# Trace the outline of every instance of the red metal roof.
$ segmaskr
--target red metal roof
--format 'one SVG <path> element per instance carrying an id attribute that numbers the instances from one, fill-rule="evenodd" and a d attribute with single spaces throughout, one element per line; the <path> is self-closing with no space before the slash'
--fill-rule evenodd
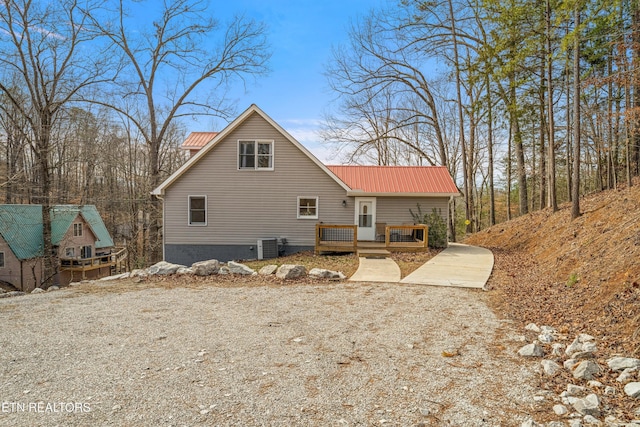
<path id="1" fill-rule="evenodd" d="M 458 190 L 446 167 L 434 166 L 326 166 L 352 190 L 361 190 L 367 193 L 435 193 L 458 194 Z"/>
<path id="2" fill-rule="evenodd" d="M 218 132 L 191 132 L 181 146 L 182 149 L 189 150 L 198 150 L 202 148 L 218 134 Z"/>

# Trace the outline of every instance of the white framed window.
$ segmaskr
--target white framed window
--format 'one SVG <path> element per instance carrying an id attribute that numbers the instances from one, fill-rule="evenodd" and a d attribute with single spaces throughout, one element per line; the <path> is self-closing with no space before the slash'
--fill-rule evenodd
<path id="1" fill-rule="evenodd" d="M 81 223 L 74 223 L 73 226 L 73 233 L 74 237 L 79 237 L 83 235 L 83 224 Z"/>
<path id="2" fill-rule="evenodd" d="M 297 196 L 297 219 L 318 219 L 318 197 Z"/>
<path id="3" fill-rule="evenodd" d="M 5 266 L 5 254 L 4 252 L 0 252 L 0 268 L 4 268 Z"/>
<path id="4" fill-rule="evenodd" d="M 65 248 L 65 257 L 72 258 L 76 257 L 75 256 L 75 248 L 73 247 L 69 247 Z"/>
<path id="5" fill-rule="evenodd" d="M 207 226 L 207 196 L 189 196 L 188 201 L 188 224 L 191 226 Z"/>
<path id="6" fill-rule="evenodd" d="M 243 170 L 274 170 L 274 142 L 267 140 L 238 140 L 238 169 Z"/>

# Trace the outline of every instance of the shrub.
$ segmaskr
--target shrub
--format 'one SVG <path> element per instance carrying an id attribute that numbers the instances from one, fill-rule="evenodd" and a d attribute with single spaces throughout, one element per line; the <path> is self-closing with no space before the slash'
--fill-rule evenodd
<path id="1" fill-rule="evenodd" d="M 430 214 L 424 213 L 422 212 L 420 204 L 417 204 L 417 212 L 413 212 L 410 208 L 410 213 L 412 216 L 415 223 L 422 224 L 426 224 L 428 227 L 428 246 L 431 248 L 446 248 L 448 244 L 447 231 L 447 225 L 441 215 L 441 211 L 437 211 L 435 207 Z"/>

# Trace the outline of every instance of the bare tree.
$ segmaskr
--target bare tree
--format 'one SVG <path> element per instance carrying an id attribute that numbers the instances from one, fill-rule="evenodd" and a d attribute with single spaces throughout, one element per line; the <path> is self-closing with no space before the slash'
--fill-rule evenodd
<path id="1" fill-rule="evenodd" d="M 0 6 L 0 33 L 4 34 L 0 42 L 0 73 L 4 78 L 0 80 L 0 93 L 4 94 L 9 103 L 27 123 L 30 137 L 29 143 L 35 157 L 37 173 L 37 189 L 32 202 L 42 204 L 44 248 L 44 288 L 51 284 L 57 265 L 52 249 L 50 208 L 52 204 L 51 194 L 52 174 L 50 161 L 54 143 L 52 131 L 62 109 L 79 97 L 84 90 L 101 81 L 104 75 L 105 55 L 100 55 L 94 35 L 87 31 L 85 25 L 88 16 L 79 10 L 79 0 L 63 0 L 56 2 L 35 2 L 31 0 L 4 0 Z M 18 85 L 25 94 L 25 98 L 17 97 L 12 87 L 7 85 L 8 80 Z M 82 1 L 85 11 L 93 12 L 98 6 L 96 2 Z"/>
<path id="2" fill-rule="evenodd" d="M 234 113 L 234 107 L 225 99 L 228 86 L 237 79 L 243 82 L 246 77 L 267 73 L 267 64 L 270 54 L 266 38 L 266 30 L 263 24 L 237 16 L 226 27 L 210 17 L 204 0 L 177 0 L 163 3 L 161 14 L 146 31 L 139 29 L 139 24 L 130 28 L 124 0 L 119 0 L 113 18 L 108 21 L 93 20 L 96 33 L 108 38 L 112 44 L 115 54 L 121 58 L 121 76 L 114 88 L 114 96 L 106 101 L 94 101 L 110 107 L 124 116 L 141 136 L 148 149 L 148 165 L 149 191 L 158 186 L 162 179 L 162 147 L 174 121 L 184 116 L 213 115 L 228 118 Z M 151 212 L 149 236 L 150 261 L 159 259 L 159 234 L 161 217 L 158 198 L 151 196 Z"/>

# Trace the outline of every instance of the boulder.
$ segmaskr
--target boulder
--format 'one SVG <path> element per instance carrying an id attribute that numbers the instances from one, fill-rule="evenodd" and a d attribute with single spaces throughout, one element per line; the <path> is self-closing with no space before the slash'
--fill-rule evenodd
<path id="1" fill-rule="evenodd" d="M 270 275 L 275 274 L 279 266 L 271 264 L 273 265 L 267 265 L 263 267 L 259 270 L 259 274 L 262 275 Z"/>
<path id="2" fill-rule="evenodd" d="M 631 382 L 624 386 L 624 393 L 633 398 L 639 398 L 640 400 L 640 382 Z"/>
<path id="3" fill-rule="evenodd" d="M 31 291 L 32 294 L 42 293 L 46 291 L 45 290 L 41 288 L 36 288 Z"/>
<path id="4" fill-rule="evenodd" d="M 247 275 L 252 275 L 256 272 L 254 270 L 243 264 L 231 261 L 227 263 L 227 267 L 229 268 L 230 273 L 236 274 Z"/>
<path id="5" fill-rule="evenodd" d="M 309 271 L 309 277 L 321 279 L 324 278 L 342 280 L 346 279 L 346 276 L 342 272 L 338 272 L 330 270 L 317 268 L 314 268 Z"/>
<path id="6" fill-rule="evenodd" d="M 283 279 L 294 279 L 306 276 L 306 268 L 301 265 L 296 265 L 286 264 L 279 267 L 276 273 L 276 277 Z"/>
<path id="7" fill-rule="evenodd" d="M 175 274 L 180 267 L 185 267 L 187 266 L 176 264 L 171 263 L 164 261 L 160 261 L 147 269 L 146 272 L 150 275 L 166 275 Z"/>
<path id="8" fill-rule="evenodd" d="M 609 368 L 614 371 L 622 371 L 629 368 L 640 368 L 640 359 L 623 357 L 613 357 L 607 361 Z"/>
<path id="9" fill-rule="evenodd" d="M 219 271 L 220 265 L 219 260 L 211 259 L 213 260 L 200 261 L 192 264 L 191 268 L 194 274 L 198 276 L 207 276 L 215 274 Z"/>
<path id="10" fill-rule="evenodd" d="M 519 355 L 525 357 L 542 357 L 544 356 L 544 352 L 541 346 L 536 343 L 532 343 L 522 347 L 518 352 Z"/>
<path id="11" fill-rule="evenodd" d="M 596 395 L 592 393 L 582 399 L 577 399 L 573 404 L 574 409 L 578 412 L 584 416 L 586 415 L 590 415 L 594 417 L 600 417 L 600 403 L 599 399 Z"/>
<path id="12" fill-rule="evenodd" d="M 227 266 L 221 266 L 218 272 L 219 275 L 227 275 L 231 273 L 230 268 Z"/>
<path id="13" fill-rule="evenodd" d="M 597 363 L 590 360 L 584 360 L 577 365 L 573 369 L 573 378 L 579 379 L 592 380 L 594 375 L 600 373 L 600 368 Z"/>
<path id="14" fill-rule="evenodd" d="M 52 286 L 51 286 L 47 288 L 47 292 L 52 291 L 56 291 L 60 289 L 60 287 L 55 285 L 54 285 Z"/>
<path id="15" fill-rule="evenodd" d="M 181 267 L 176 271 L 176 275 L 190 275 L 194 273 L 193 269 L 190 267 Z"/>

